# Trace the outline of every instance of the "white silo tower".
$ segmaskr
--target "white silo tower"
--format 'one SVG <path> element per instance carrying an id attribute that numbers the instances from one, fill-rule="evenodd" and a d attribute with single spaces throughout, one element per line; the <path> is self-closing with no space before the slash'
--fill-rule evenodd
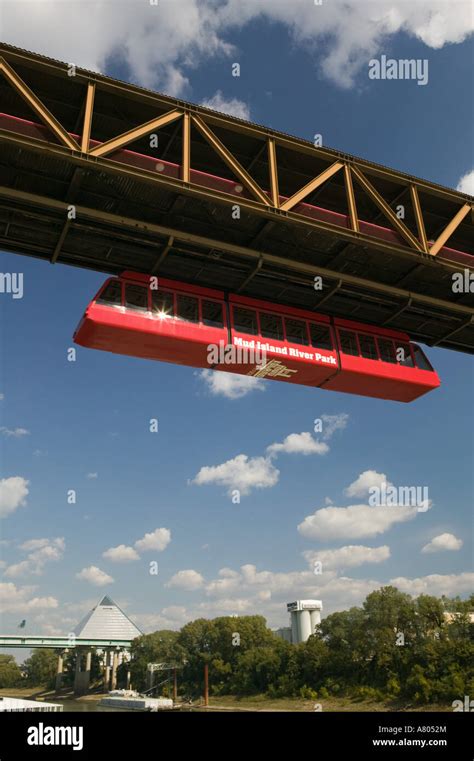
<path id="1" fill-rule="evenodd" d="M 291 623 L 292 641 L 294 645 L 305 641 L 314 633 L 316 627 L 320 622 L 321 618 L 320 613 L 322 609 L 322 602 L 317 600 L 300 600 L 287 604 L 287 609 L 291 616 Z"/>

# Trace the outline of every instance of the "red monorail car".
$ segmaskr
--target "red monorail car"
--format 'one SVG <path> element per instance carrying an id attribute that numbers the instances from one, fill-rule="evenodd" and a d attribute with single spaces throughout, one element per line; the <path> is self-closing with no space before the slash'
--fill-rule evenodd
<path id="1" fill-rule="evenodd" d="M 74 335 L 75 342 L 86 347 L 127 355 L 266 378 L 389 400 L 409 402 L 439 386 L 441 382 L 420 347 L 410 341 L 408 335 L 385 328 L 378 328 L 289 307 L 160 278 L 158 289 L 152 288 L 157 278 L 126 271 L 120 278 L 109 278 L 87 308 Z"/>

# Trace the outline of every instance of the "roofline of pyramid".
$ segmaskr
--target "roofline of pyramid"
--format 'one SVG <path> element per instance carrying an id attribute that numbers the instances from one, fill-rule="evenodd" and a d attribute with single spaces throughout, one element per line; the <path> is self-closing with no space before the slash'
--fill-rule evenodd
<path id="1" fill-rule="evenodd" d="M 94 613 L 101 605 L 102 601 L 107 598 L 110 602 L 122 615 L 138 633 L 136 637 L 144 635 L 144 632 L 140 628 L 122 609 L 108 594 L 102 596 L 98 603 L 91 608 L 82 618 L 74 628 L 74 632 L 82 631 L 83 630 Z"/>
<path id="2" fill-rule="evenodd" d="M 108 598 L 114 606 L 118 608 L 118 609 L 136 629 L 143 635 L 144 633 L 137 624 L 133 621 L 131 619 L 116 602 L 112 599 L 110 595 L 106 594 L 105 594 L 97 604 L 95 607 L 99 607 L 101 604 L 103 599 Z"/>

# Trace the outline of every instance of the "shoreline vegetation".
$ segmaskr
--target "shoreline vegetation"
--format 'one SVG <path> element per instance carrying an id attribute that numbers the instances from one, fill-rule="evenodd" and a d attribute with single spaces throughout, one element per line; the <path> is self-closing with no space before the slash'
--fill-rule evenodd
<path id="1" fill-rule="evenodd" d="M 192 706 L 186 706 L 186 710 L 190 710 L 211 712 L 215 711 L 288 712 L 317 712 L 315 708 L 315 701 L 301 698 L 269 698 L 264 695 L 244 696 L 223 695 L 210 698 L 208 708 L 196 701 Z M 414 705 L 406 702 L 361 700 L 356 698 L 344 698 L 334 697 L 319 702 L 322 712 L 426 712 L 434 711 L 449 712 L 453 710 L 451 704 L 438 704 Z M 44 687 L 23 687 L 19 688 L 0 688 L 0 697 L 12 697 L 50 702 L 69 700 L 81 703 L 99 702 L 107 694 L 96 692 L 78 697 L 74 696 L 73 691 L 69 689 L 57 693 Z"/>
<path id="2" fill-rule="evenodd" d="M 422 594 L 414 598 L 390 585 L 369 593 L 362 606 L 328 614 L 306 641 L 296 644 L 288 642 L 284 630 L 277 636 L 261 615 L 202 618 L 191 621 L 178 630 L 160 630 L 137 637 L 131 642 L 130 659 L 117 666 L 117 688 L 130 684 L 139 692 L 153 687 L 149 680 L 149 664 L 165 665 L 155 682 L 155 696 L 172 697 L 175 677 L 183 711 L 199 710 L 394 711 L 453 710 L 474 694 L 474 594 L 465 600 Z M 90 662 L 91 690 L 86 698 L 74 699 L 73 689 L 77 652 L 73 647 L 63 658 L 62 692 L 55 693 L 58 651 L 38 648 L 20 667 L 12 655 L 0 655 L 0 687 L 13 697 L 16 687 L 34 694 L 36 684 L 47 687 L 36 696 L 51 700 L 63 700 L 80 711 L 86 700 L 99 700 L 103 690 L 103 666 L 100 652 L 92 650 Z M 204 708 L 202 699 L 207 676 L 210 705 Z"/>

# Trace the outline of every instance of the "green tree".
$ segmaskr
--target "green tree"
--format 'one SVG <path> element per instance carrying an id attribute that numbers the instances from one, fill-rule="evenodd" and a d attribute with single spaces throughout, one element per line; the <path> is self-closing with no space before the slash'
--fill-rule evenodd
<path id="1" fill-rule="evenodd" d="M 240 694 L 265 693 L 271 685 L 275 684 L 281 672 L 281 654 L 277 644 L 272 643 L 272 645 L 251 648 L 240 654 L 234 671 L 232 684 L 234 691 Z"/>
<path id="2" fill-rule="evenodd" d="M 57 667 L 58 655 L 56 651 L 47 649 L 37 649 L 32 654 L 24 663 L 24 667 L 27 673 L 27 679 L 29 685 L 53 686 Z"/>
<path id="3" fill-rule="evenodd" d="M 165 661 L 184 665 L 179 674 L 180 694 L 196 697 L 203 694 L 204 666 L 208 663 L 210 694 L 246 694 L 265 693 L 275 696 L 350 694 L 447 703 L 474 691 L 474 626 L 469 619 L 474 605 L 474 596 L 466 600 L 421 595 L 415 599 L 392 586 L 385 586 L 369 594 L 361 606 L 328 615 L 306 643 L 291 645 L 273 634 L 262 616 L 221 617 L 211 620 L 201 618 L 187 624 L 178 632 L 162 631 L 139 638 L 132 644 L 132 683 L 140 689 L 144 688 L 147 663 Z M 444 616 L 447 609 L 452 616 Z"/>
<path id="4" fill-rule="evenodd" d="M 6 655 L 0 654 L 0 687 L 5 688 L 16 687 L 20 685 L 22 681 L 21 671 L 13 655 Z"/>
<path id="5" fill-rule="evenodd" d="M 148 663 L 152 663 L 169 662 L 179 664 L 183 662 L 184 656 L 184 652 L 182 648 L 178 643 L 178 638 L 179 632 L 168 630 L 162 630 L 149 634 L 144 635 L 133 640 L 131 647 L 131 662 L 130 666 L 131 674 L 131 682 L 135 689 L 142 690 L 146 687 L 146 675 Z"/>

